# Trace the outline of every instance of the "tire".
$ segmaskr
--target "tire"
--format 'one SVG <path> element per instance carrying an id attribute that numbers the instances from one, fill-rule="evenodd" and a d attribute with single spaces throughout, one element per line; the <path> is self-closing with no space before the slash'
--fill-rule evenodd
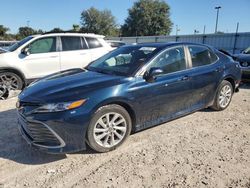
<path id="1" fill-rule="evenodd" d="M 23 84 L 24 84 L 22 79 L 16 74 L 12 72 L 4 72 L 0 73 L 0 99 L 4 99 L 8 98 L 9 92 L 11 90 L 21 90 L 23 88 Z"/>
<path id="2" fill-rule="evenodd" d="M 129 113 L 122 107 L 118 105 L 112 104 L 113 105 L 109 105 L 101 107 L 96 111 L 92 119 L 88 128 L 86 138 L 87 136 L 87 142 L 90 147 L 94 150 L 101 153 L 111 151 L 115 149 L 121 145 L 127 138 L 130 134 L 132 125 L 131 119 Z"/>
<path id="3" fill-rule="evenodd" d="M 220 85 L 217 91 L 216 96 L 214 100 L 214 102 L 211 108 L 217 111 L 221 111 L 227 108 L 229 105 L 231 101 L 233 93 L 233 89 L 232 85 L 229 81 L 223 80 Z"/>

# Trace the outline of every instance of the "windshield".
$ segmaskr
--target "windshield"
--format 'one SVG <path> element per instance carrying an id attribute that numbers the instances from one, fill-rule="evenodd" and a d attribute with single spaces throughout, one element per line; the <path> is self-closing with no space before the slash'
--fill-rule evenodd
<path id="1" fill-rule="evenodd" d="M 31 36 L 27 37 L 20 41 L 14 44 L 8 48 L 8 51 L 12 52 L 13 51 L 14 51 L 21 46 L 33 38 L 34 37 Z"/>
<path id="2" fill-rule="evenodd" d="M 103 56 L 92 63 L 86 68 L 89 70 L 99 72 L 107 74 L 111 74 L 127 76 L 134 74 L 134 72 L 156 54 L 158 50 L 157 49 L 156 47 L 146 46 L 125 46 L 111 52 Z"/>

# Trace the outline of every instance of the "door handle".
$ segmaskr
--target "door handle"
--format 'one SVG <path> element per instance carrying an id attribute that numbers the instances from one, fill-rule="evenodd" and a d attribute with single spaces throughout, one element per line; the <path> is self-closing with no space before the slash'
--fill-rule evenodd
<path id="1" fill-rule="evenodd" d="M 190 80 L 190 77 L 186 75 L 187 76 L 184 76 L 180 78 L 176 79 L 173 81 L 169 83 L 164 84 L 165 87 L 167 87 L 172 84 L 177 84 L 182 81 L 186 81 Z"/>
<path id="2" fill-rule="evenodd" d="M 223 67 L 218 67 L 213 71 L 217 72 L 221 72 L 225 69 L 224 65 Z"/>
<path id="3" fill-rule="evenodd" d="M 187 76 L 184 76 L 177 80 L 180 81 L 186 81 L 190 79 L 190 77 L 186 75 Z"/>
<path id="4" fill-rule="evenodd" d="M 50 58 L 57 58 L 59 56 L 50 56 Z"/>
<path id="5" fill-rule="evenodd" d="M 221 72 L 221 69 L 219 68 L 217 68 L 213 71 L 217 72 Z"/>

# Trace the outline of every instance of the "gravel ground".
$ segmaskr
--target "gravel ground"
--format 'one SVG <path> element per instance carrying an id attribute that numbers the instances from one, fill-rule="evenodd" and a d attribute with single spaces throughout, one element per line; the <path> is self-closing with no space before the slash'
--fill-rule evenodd
<path id="1" fill-rule="evenodd" d="M 97 154 L 89 150 L 73 154 L 61 155 L 51 155 L 40 152 L 28 146 L 21 137 L 18 131 L 17 126 L 16 114 L 14 109 L 16 98 L 9 99 L 5 101 L 0 101 L 0 188 L 11 187 L 250 187 L 250 85 L 243 85 L 239 93 L 235 94 L 229 108 L 221 112 L 215 112 L 208 109 L 197 112 L 185 117 L 146 130 L 132 135 L 129 138 L 121 147 L 112 152 L 101 154 Z"/>

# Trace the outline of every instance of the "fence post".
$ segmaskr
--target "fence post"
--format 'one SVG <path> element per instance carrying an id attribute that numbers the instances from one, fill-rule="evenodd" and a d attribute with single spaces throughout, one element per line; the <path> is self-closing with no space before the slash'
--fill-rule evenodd
<path id="1" fill-rule="evenodd" d="M 205 44 L 206 35 L 203 35 L 202 43 Z"/>
<path id="2" fill-rule="evenodd" d="M 237 40 L 238 34 L 239 23 L 238 21 L 235 35 L 234 45 L 233 50 L 233 55 L 235 53 Z"/>
<path id="3" fill-rule="evenodd" d="M 156 35 L 155 40 L 156 43 L 158 41 L 158 37 Z"/>

